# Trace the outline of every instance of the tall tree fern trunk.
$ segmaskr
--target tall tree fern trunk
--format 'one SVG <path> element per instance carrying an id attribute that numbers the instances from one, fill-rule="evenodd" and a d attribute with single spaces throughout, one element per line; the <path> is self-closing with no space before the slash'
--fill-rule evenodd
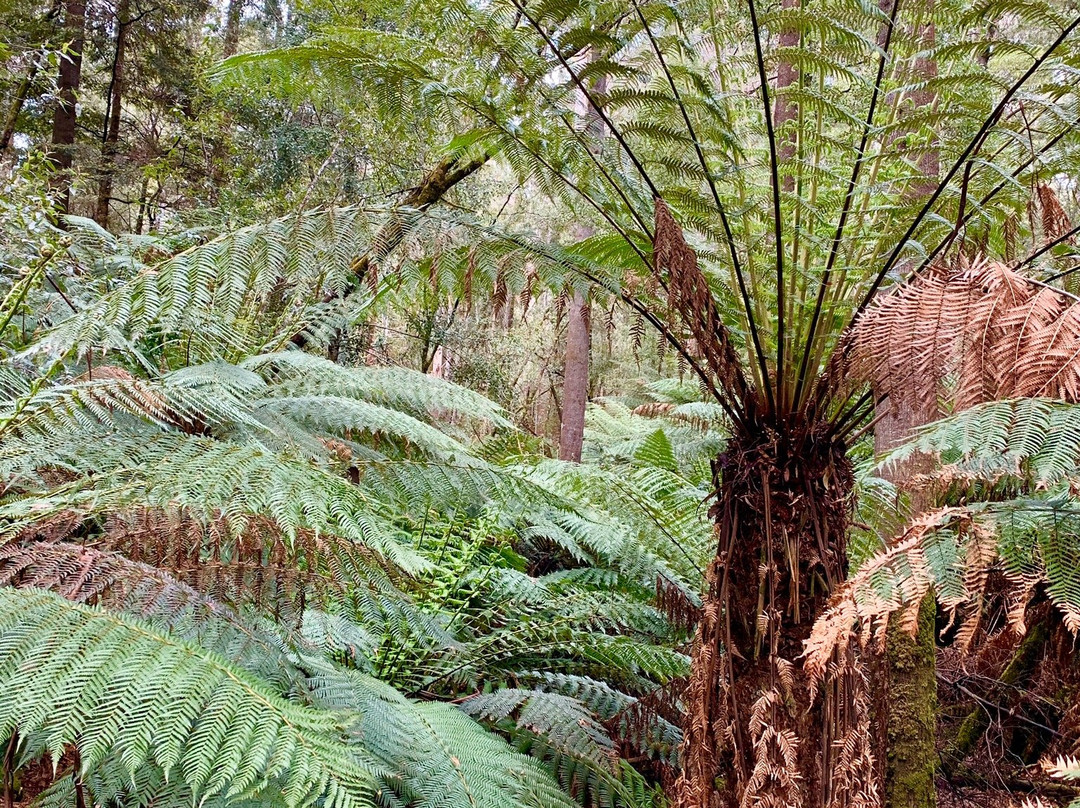
<path id="1" fill-rule="evenodd" d="M 874 787 L 866 687 L 849 659 L 837 659 L 836 671 L 820 689 L 805 686 L 798 661 L 814 620 L 822 611 L 831 592 L 846 577 L 846 538 L 850 520 L 853 477 L 844 444 L 831 438 L 826 424 L 795 415 L 776 428 L 761 424 L 735 435 L 713 464 L 716 501 L 712 510 L 718 551 L 708 573 L 708 590 L 694 648 L 691 678 L 685 698 L 687 715 L 682 752 L 683 772 L 675 788 L 675 803 L 682 808 L 714 808 L 761 804 L 796 806 L 846 806 L 869 797 Z"/>
<path id="2" fill-rule="evenodd" d="M 241 22 L 245 4 L 245 0 L 228 0 L 224 30 L 222 56 L 227 58 L 236 54 L 238 50 Z"/>

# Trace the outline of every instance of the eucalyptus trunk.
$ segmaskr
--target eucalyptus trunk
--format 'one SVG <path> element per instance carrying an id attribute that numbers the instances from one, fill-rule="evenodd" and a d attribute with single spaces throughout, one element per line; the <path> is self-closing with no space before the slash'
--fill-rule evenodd
<path id="1" fill-rule="evenodd" d="M 581 462 L 585 414 L 588 395 L 590 349 L 589 306 L 587 297 L 575 290 L 568 306 L 568 322 L 565 353 L 559 448 L 560 460 L 575 462 Z"/>
<path id="2" fill-rule="evenodd" d="M 51 184 L 57 214 L 63 215 L 69 212 L 77 116 L 77 99 L 81 78 L 82 55 L 84 40 L 86 5 L 85 0 L 66 0 L 64 7 L 64 36 L 67 42 L 67 49 L 60 59 L 60 63 L 49 158 L 54 170 Z"/>
<path id="3" fill-rule="evenodd" d="M 102 227 L 108 229 L 109 212 L 116 166 L 125 82 L 126 55 L 127 41 L 130 26 L 129 11 L 129 0 L 118 0 L 116 15 L 116 41 L 111 78 L 107 95 L 107 112 L 106 125 L 102 140 L 102 162 L 97 199 L 94 214 L 95 221 Z"/>
<path id="4" fill-rule="evenodd" d="M 590 305 L 588 297 L 574 288 L 568 306 L 568 323 L 564 359 L 564 369 L 560 418 L 559 456 L 563 461 L 580 462 L 583 448 L 585 414 L 588 397 L 591 342 L 590 335 Z M 589 147 L 595 153 L 600 152 L 604 130 L 604 126 L 596 109 L 582 93 L 579 116 L 584 123 L 585 132 L 589 139 Z M 576 237 L 582 240 L 592 237 L 594 230 L 587 225 L 577 226 Z M 592 82 L 592 91 L 602 93 L 606 90 L 606 78 L 601 76 Z M 596 54 L 590 54 L 591 60 Z"/>

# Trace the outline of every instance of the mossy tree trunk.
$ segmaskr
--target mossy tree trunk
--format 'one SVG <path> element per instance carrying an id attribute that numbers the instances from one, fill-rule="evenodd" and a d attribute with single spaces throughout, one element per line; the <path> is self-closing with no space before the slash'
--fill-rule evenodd
<path id="1" fill-rule="evenodd" d="M 937 712 L 937 693 L 935 655 L 935 625 L 936 605 L 935 596 L 930 592 L 920 606 L 917 634 L 913 637 L 894 620 L 889 627 L 887 640 L 888 654 L 888 702 L 885 807 L 890 808 L 933 808 L 936 803 L 935 776 L 937 758 L 934 740 Z"/>
<path id="2" fill-rule="evenodd" d="M 936 612 L 936 596 L 930 592 L 919 607 L 918 630 L 914 637 L 900 627 L 897 615 L 891 620 L 887 636 L 885 665 L 887 694 L 884 721 L 886 735 L 884 801 L 886 808 L 932 808 L 936 803 L 935 775 L 937 764 L 935 737 L 937 703 L 935 622 Z M 936 419 L 936 403 L 887 402 L 875 430 L 875 449 L 880 455 L 910 438 L 916 428 Z M 910 482 L 913 477 L 928 470 L 932 463 L 932 458 L 916 454 L 900 465 L 886 468 L 882 473 L 907 494 L 912 513 L 923 512 L 933 504 L 927 492 L 913 487 Z"/>

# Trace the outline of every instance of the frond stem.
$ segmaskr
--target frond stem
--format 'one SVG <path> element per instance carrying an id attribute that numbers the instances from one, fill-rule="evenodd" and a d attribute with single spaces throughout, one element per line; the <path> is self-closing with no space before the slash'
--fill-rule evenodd
<path id="1" fill-rule="evenodd" d="M 928 215 L 940 196 L 956 174 L 975 150 L 980 147 L 1012 98 L 1066 39 L 1080 24 L 1080 15 L 1073 20 L 1033 63 L 1025 73 L 1013 83 L 983 123 L 973 139 L 968 144 L 911 222 L 904 235 L 900 238 L 854 313 L 850 322 L 854 322 L 866 308 L 896 262 L 908 241 L 914 234 L 924 218 Z"/>
<path id="2" fill-rule="evenodd" d="M 1012 268 L 1015 271 L 1020 269 L 1030 264 L 1047 252 L 1060 245 L 1080 232 L 1080 225 L 1072 228 L 1058 237 L 1048 242 L 1040 248 L 1015 264 Z M 1059 277 L 1065 273 L 1060 273 L 1045 280 L 1051 281 Z"/>
<path id="3" fill-rule="evenodd" d="M 754 37 L 756 59 L 761 89 L 767 137 L 770 151 L 770 176 L 772 188 L 776 261 L 777 323 L 776 393 L 777 407 L 773 412 L 777 414 L 785 405 L 784 360 L 785 351 L 784 294 L 784 254 L 782 242 L 781 202 L 777 147 L 766 70 L 755 0 L 748 0 L 749 9 Z M 767 378 L 764 382 L 768 390 Z"/>
<path id="4" fill-rule="evenodd" d="M 511 0 L 512 4 L 519 10 L 522 15 L 545 42 L 550 50 L 569 75 L 574 84 L 592 107 L 624 151 L 649 188 L 654 197 L 660 197 L 659 192 L 636 155 L 627 142 L 622 134 L 597 102 L 587 87 L 570 65 L 550 36 L 536 20 L 529 14 L 521 0 Z"/>
<path id="5" fill-rule="evenodd" d="M 770 411 L 775 409 L 772 388 L 769 381 L 767 365 L 741 264 L 726 209 L 720 198 L 714 177 L 705 156 L 683 100 L 657 41 L 637 1 L 631 0 L 643 28 L 646 33 L 680 111 L 700 164 L 703 170 L 720 217 L 733 268 L 737 281 L 753 344 L 756 352 L 764 390 Z"/>
<path id="6" fill-rule="evenodd" d="M 843 206 L 831 244 L 825 268 L 818 292 L 807 335 L 793 402 L 798 407 L 818 326 L 824 305 L 825 296 L 831 280 L 832 271 L 838 257 L 841 242 L 855 196 L 855 190 L 864 161 L 878 101 L 883 84 L 888 56 L 901 0 L 894 0 L 889 16 L 879 60 L 873 91 L 851 175 L 848 182 Z"/>

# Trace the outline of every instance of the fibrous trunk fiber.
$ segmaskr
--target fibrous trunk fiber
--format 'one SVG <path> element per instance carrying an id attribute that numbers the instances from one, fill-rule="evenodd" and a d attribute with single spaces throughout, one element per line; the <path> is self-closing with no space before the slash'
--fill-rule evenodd
<path id="1" fill-rule="evenodd" d="M 846 576 L 846 536 L 851 516 L 853 476 L 842 442 L 832 439 L 827 424 L 794 418 L 777 428 L 763 426 L 735 435 L 714 462 L 716 555 L 709 572 L 708 591 L 695 642 L 691 677 L 685 698 L 688 719 L 684 729 L 683 772 L 675 787 L 675 803 L 682 808 L 713 808 L 741 806 L 840 806 L 873 804 L 876 800 L 869 708 L 864 680 L 849 648 L 841 649 L 821 686 L 808 687 L 799 670 L 803 644 L 832 591 Z"/>

